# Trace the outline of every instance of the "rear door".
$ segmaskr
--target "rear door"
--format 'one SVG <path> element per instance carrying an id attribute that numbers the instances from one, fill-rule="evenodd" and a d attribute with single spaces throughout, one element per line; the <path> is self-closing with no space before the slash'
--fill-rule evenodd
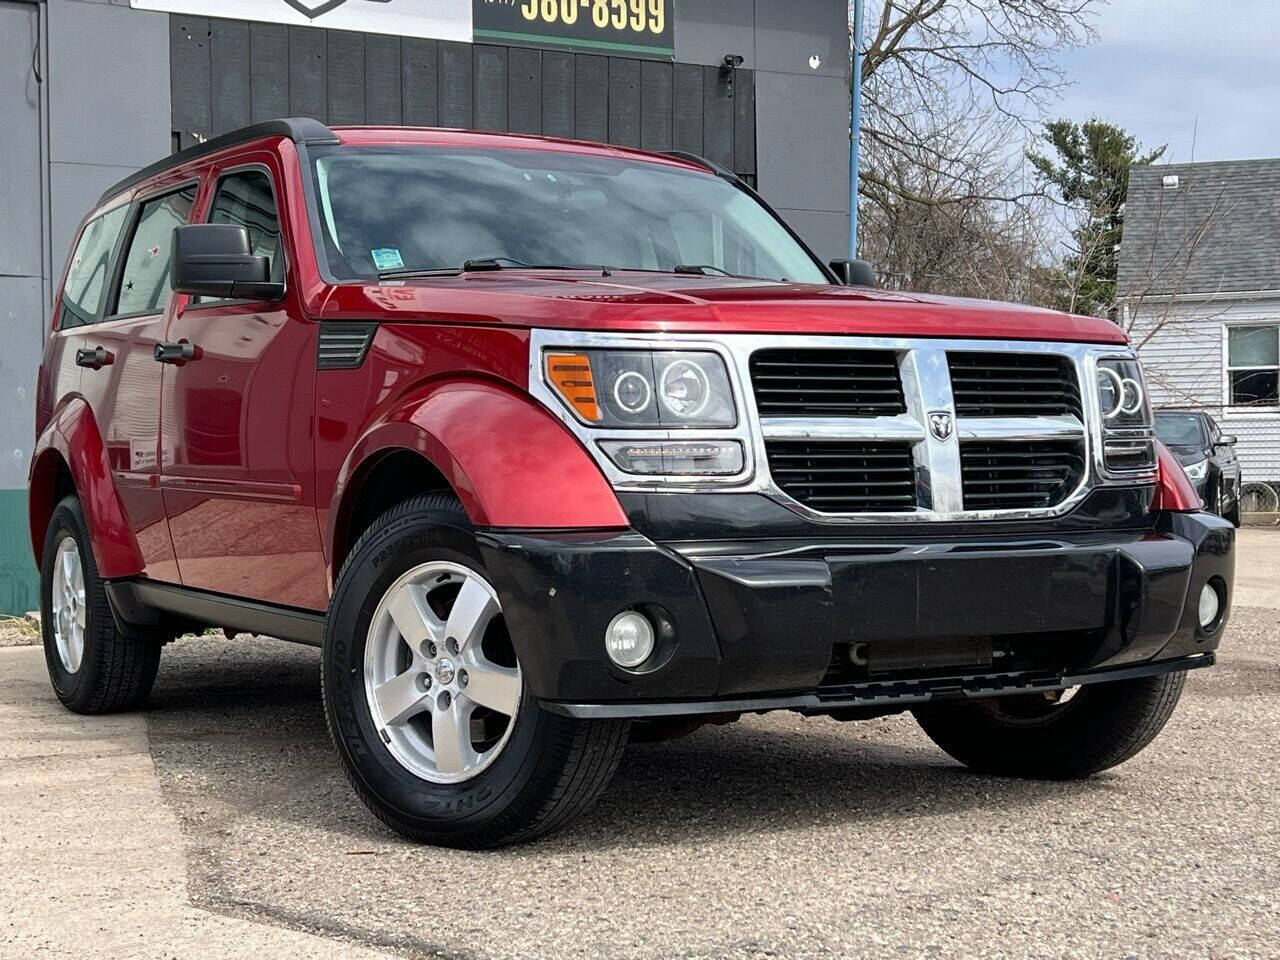
<path id="1" fill-rule="evenodd" d="M 99 367 L 83 367 L 80 384 L 83 396 L 93 410 L 107 452 L 114 483 L 142 553 L 145 577 L 177 583 L 179 577 L 158 484 L 161 455 L 159 440 L 162 367 L 154 358 L 154 346 L 162 337 L 171 298 L 169 267 L 173 228 L 190 220 L 198 190 L 198 181 L 191 180 L 155 191 L 137 200 L 130 206 L 123 240 L 117 250 L 103 317 L 82 330 L 82 348 L 99 352 L 105 362 Z"/>
<path id="2" fill-rule="evenodd" d="M 197 360 L 165 368 L 161 435 L 165 454 L 161 484 L 183 585 L 300 608 L 323 609 L 327 604 L 327 579 L 315 506 L 313 439 L 311 429 L 316 367 L 316 325 L 302 318 L 286 258 L 288 225 L 280 219 L 278 162 L 265 152 L 229 168 L 215 169 L 206 221 L 247 226 L 256 253 L 271 257 L 273 276 L 286 282 L 286 299 L 272 303 L 179 296 L 165 338 L 169 342 L 188 341 L 197 347 Z"/>

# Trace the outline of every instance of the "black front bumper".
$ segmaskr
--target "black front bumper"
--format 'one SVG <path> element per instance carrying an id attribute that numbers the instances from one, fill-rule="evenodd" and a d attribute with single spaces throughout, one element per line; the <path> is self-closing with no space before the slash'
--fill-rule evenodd
<path id="1" fill-rule="evenodd" d="M 540 535 L 488 531 L 479 536 L 484 559 L 497 587 L 526 680 L 548 709 L 576 716 L 654 716 L 790 708 L 816 712 L 917 702 L 941 696 L 982 696 L 1061 687 L 1211 664 L 1228 613 L 1234 565 L 1234 530 L 1228 522 L 1206 513 L 1157 513 L 1141 527 L 1119 531 L 1081 530 L 980 535 L 968 529 L 918 536 L 759 540 L 743 539 L 656 543 L 639 533 Z M 640 609 L 658 625 L 658 649 L 641 671 L 620 669 L 606 657 L 603 640 L 609 622 L 623 609 Z M 1201 590 L 1212 579 L 1228 599 L 1217 622 L 1204 631 L 1196 613 Z"/>

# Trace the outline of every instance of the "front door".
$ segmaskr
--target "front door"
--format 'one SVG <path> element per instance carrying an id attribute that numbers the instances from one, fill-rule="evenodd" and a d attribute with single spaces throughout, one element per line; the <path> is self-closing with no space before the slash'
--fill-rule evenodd
<path id="1" fill-rule="evenodd" d="M 285 299 L 274 303 L 179 297 L 164 339 L 196 345 L 196 359 L 165 367 L 160 444 L 165 453 L 161 483 L 182 582 L 187 587 L 314 610 L 327 606 L 327 580 L 316 513 L 311 428 L 315 372 L 316 326 L 302 317 L 291 284 Z M 270 256 L 275 278 L 289 280 L 277 200 L 278 169 L 271 154 L 264 154 L 251 165 L 215 172 L 216 184 L 205 220 L 247 226 L 256 254 Z"/>

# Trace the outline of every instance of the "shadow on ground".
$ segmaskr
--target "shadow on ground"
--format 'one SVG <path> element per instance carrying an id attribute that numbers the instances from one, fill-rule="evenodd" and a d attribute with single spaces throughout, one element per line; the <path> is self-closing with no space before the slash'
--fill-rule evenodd
<path id="1" fill-rule="evenodd" d="M 787 824 L 885 819 L 931 811 L 941 815 L 988 802 L 992 782 L 959 768 L 919 736 L 915 745 L 881 743 L 858 736 L 864 725 L 787 715 L 704 729 L 676 742 L 631 745 L 609 790 L 589 815 L 537 846 L 626 846 L 785 828 Z M 353 841 L 385 843 L 391 835 L 362 809 L 340 773 L 326 731 L 320 702 L 318 652 L 271 641 L 186 640 L 168 652 L 148 711 L 153 747 L 163 770 L 182 770 L 182 777 L 207 782 L 210 797 L 230 812 L 261 816 L 268 808 L 300 825 L 342 830 Z M 1043 797 L 1106 791 L 1103 778 L 1072 785 L 999 780 L 1000 801 L 1006 808 Z"/>

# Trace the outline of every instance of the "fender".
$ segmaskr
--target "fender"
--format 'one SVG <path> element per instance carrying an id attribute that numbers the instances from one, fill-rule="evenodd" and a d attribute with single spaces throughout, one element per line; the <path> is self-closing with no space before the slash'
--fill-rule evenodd
<path id="1" fill-rule="evenodd" d="M 593 459 L 566 428 L 534 400 L 511 389 L 488 382 L 451 380 L 432 384 L 411 393 L 364 432 L 355 443 L 339 473 L 329 513 L 328 544 L 332 547 L 339 524 L 349 515 L 348 493 L 365 462 L 393 449 L 410 449 L 420 454 L 441 472 L 458 496 L 474 526 L 509 529 L 616 529 L 630 526 L 612 488 Z"/>
<path id="2" fill-rule="evenodd" d="M 54 414 L 36 444 L 32 459 L 29 490 L 29 514 L 33 552 L 39 568 L 49 519 L 56 504 L 53 500 L 58 457 L 69 467 L 87 522 L 94 556 L 100 576 L 106 579 L 137 576 L 144 568 L 141 551 L 114 484 L 105 447 L 91 409 L 82 398 L 76 397 L 65 404 Z"/>

